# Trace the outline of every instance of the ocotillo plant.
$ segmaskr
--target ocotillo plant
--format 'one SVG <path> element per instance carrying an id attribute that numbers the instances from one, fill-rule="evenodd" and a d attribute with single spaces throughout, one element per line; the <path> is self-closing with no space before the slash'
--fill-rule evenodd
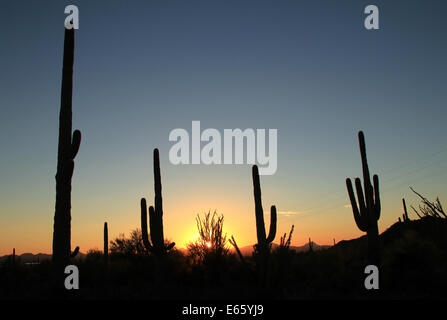
<path id="1" fill-rule="evenodd" d="M 71 256 L 71 183 L 74 167 L 74 159 L 78 152 L 81 140 L 81 133 L 78 129 L 72 133 L 72 96 L 73 74 L 74 50 L 74 29 L 65 29 L 63 63 L 61 97 L 61 103 L 59 119 L 58 157 L 56 179 L 56 199 L 54 221 L 52 260 L 57 268 L 62 268 L 68 264 Z"/>
<path id="2" fill-rule="evenodd" d="M 410 221 L 410 220 L 408 216 L 405 200 L 404 197 L 402 200 L 404 212 L 402 218 L 403 216 L 403 221 L 406 222 Z"/>
<path id="3" fill-rule="evenodd" d="M 229 240 L 230 244 L 235 248 L 236 252 L 238 255 L 242 263 L 245 263 L 245 260 L 236 242 L 236 241 L 232 235 L 231 238 Z"/>
<path id="4" fill-rule="evenodd" d="M 294 229 L 294 225 L 293 224 L 290 231 L 287 239 L 287 233 L 283 233 L 285 234 L 281 237 L 280 238 L 280 243 L 279 247 L 282 248 L 289 249 L 291 244 L 291 240 Z"/>
<path id="5" fill-rule="evenodd" d="M 107 262 L 108 256 L 108 225 L 106 221 L 104 224 L 104 257 Z"/>
<path id="6" fill-rule="evenodd" d="M 419 205 L 420 214 L 412 205 L 411 207 L 413 210 L 418 216 L 420 218 L 426 217 L 441 218 L 447 219 L 447 215 L 444 210 L 440 201 L 437 197 L 436 201 L 432 202 L 430 201 L 422 195 L 417 192 L 411 187 L 410 188 L 417 196 L 421 198 L 422 202 L 422 205 Z"/>
<path id="7" fill-rule="evenodd" d="M 368 243 L 368 256 L 371 264 L 378 265 L 380 260 L 379 249 L 379 242 L 378 221 L 380 217 L 381 206 L 380 205 L 379 180 L 377 175 L 373 175 L 373 182 L 374 186 L 371 185 L 369 170 L 367 160 L 365 141 L 363 132 L 361 130 L 358 134 L 363 173 L 364 187 L 364 194 L 363 192 L 360 178 L 356 178 L 355 180 L 358 202 L 358 206 L 353 190 L 351 180 L 347 177 L 346 183 L 355 221 L 360 230 L 367 233 Z"/>
<path id="8" fill-rule="evenodd" d="M 277 213 L 276 208 L 273 204 L 271 207 L 271 215 L 270 228 L 268 236 L 266 236 L 264 221 L 264 214 L 262 206 L 261 193 L 260 181 L 259 177 L 259 173 L 257 165 L 252 166 L 252 174 L 254 191 L 255 209 L 257 236 L 258 244 L 257 242 L 256 249 L 260 255 L 264 256 L 268 255 L 272 243 L 276 235 L 277 217 Z"/>
<path id="9" fill-rule="evenodd" d="M 162 191 L 160 167 L 159 153 L 159 149 L 154 149 L 153 157 L 154 159 L 154 174 L 155 204 L 155 208 L 152 206 L 149 207 L 149 219 L 150 235 L 152 243 L 149 240 L 147 225 L 147 206 L 145 197 L 141 199 L 141 226 L 143 243 L 147 251 L 148 251 L 160 256 L 165 254 L 166 252 L 174 247 L 175 243 L 172 243 L 166 246 L 164 242 L 163 225 Z"/>

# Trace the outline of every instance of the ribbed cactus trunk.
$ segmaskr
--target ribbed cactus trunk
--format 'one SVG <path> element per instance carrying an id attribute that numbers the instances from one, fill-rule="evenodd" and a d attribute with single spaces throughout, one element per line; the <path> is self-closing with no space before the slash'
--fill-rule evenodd
<path id="1" fill-rule="evenodd" d="M 379 180 L 377 175 L 373 175 L 373 185 L 371 185 L 370 175 L 367 161 L 365 140 L 363 132 L 361 130 L 358 135 L 362 164 L 364 187 L 364 192 L 362 189 L 361 179 L 357 178 L 355 180 L 358 202 L 358 206 L 354 193 L 351 181 L 348 177 L 346 183 L 355 221 L 360 230 L 367 233 L 368 245 L 368 256 L 370 264 L 379 265 L 380 261 L 379 240 L 378 221 L 380 217 L 381 205 L 380 206 Z"/>
<path id="2" fill-rule="evenodd" d="M 163 223 L 162 191 L 161 176 L 159 154 L 159 149 L 154 149 L 153 157 L 154 167 L 154 183 L 155 197 L 154 201 L 155 207 L 151 206 L 149 208 L 149 225 L 151 242 L 149 238 L 147 226 L 147 205 L 145 197 L 141 199 L 141 226 L 143 243 L 147 250 L 159 256 L 163 256 L 166 252 L 174 247 L 175 243 L 171 243 L 166 247 L 164 242 Z"/>
<path id="3" fill-rule="evenodd" d="M 104 257 L 107 262 L 108 259 L 108 225 L 106 221 L 104 224 Z"/>
<path id="4" fill-rule="evenodd" d="M 271 207 L 271 217 L 269 234 L 270 235 L 266 236 L 264 221 L 264 214 L 262 205 L 261 192 L 260 181 L 258 168 L 255 164 L 252 168 L 252 173 L 254 193 L 256 222 L 257 236 L 258 241 L 257 246 L 258 251 L 268 254 L 271 245 L 276 235 L 277 215 L 276 208 L 273 204 Z"/>
<path id="5" fill-rule="evenodd" d="M 163 220 L 162 188 L 161 180 L 161 176 L 159 154 L 159 150 L 155 149 L 153 154 L 154 170 L 154 185 L 155 197 L 154 202 L 155 208 L 150 206 L 149 211 L 149 221 L 151 233 L 151 238 L 153 246 L 159 254 L 164 254 L 166 250 L 164 243 Z"/>
<path id="6" fill-rule="evenodd" d="M 74 159 L 79 149 L 81 138 L 81 133 L 77 130 L 72 133 L 72 96 L 73 74 L 74 52 L 74 29 L 69 30 L 65 29 L 61 96 L 61 104 L 59 118 L 58 160 L 57 163 L 56 184 L 56 198 L 54 222 L 52 259 L 57 271 L 69 264 L 71 253 L 71 183 L 74 167 Z"/>
<path id="7" fill-rule="evenodd" d="M 264 214 L 262 205 L 260 181 L 258 168 L 255 164 L 252 168 L 252 173 L 254 194 L 257 237 L 258 242 L 255 247 L 257 256 L 260 280 L 262 286 L 268 286 L 269 256 L 271 245 L 276 235 L 277 217 L 276 207 L 272 204 L 271 209 L 271 217 L 269 234 L 266 236 L 264 221 Z"/>

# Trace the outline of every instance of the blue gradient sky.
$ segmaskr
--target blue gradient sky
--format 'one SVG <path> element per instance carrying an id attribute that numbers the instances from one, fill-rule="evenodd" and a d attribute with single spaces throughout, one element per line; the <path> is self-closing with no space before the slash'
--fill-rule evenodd
<path id="1" fill-rule="evenodd" d="M 281 213 L 278 223 L 278 237 L 295 224 L 293 244 L 302 245 L 310 237 L 320 244 L 360 236 L 353 219 L 344 183 L 345 178 L 362 175 L 356 134 L 360 129 L 365 132 L 370 170 L 381 178 L 383 210 L 379 226 L 382 231 L 401 215 L 401 198 L 406 196 L 408 204 L 417 204 L 417 199 L 409 189 L 409 185 L 431 198 L 446 199 L 446 98 L 447 46 L 445 14 L 447 7 L 446 1 L 134 1 L 1 1 L 0 5 L 0 89 L 0 254 L 9 253 L 14 246 L 18 252 L 50 252 L 54 209 L 57 144 L 65 6 L 73 3 L 80 9 L 80 27 L 76 35 L 73 110 L 73 127 L 82 130 L 83 138 L 73 178 L 72 245 L 80 245 L 82 251 L 101 246 L 103 221 L 109 221 L 110 238 L 139 226 L 139 198 L 144 196 L 153 201 L 152 149 L 157 146 L 161 152 L 165 215 L 165 234 L 182 246 L 195 236 L 195 214 L 215 209 L 226 216 L 224 229 L 235 236 L 241 246 L 255 242 L 256 234 L 250 170 L 249 165 L 175 166 L 168 162 L 169 132 L 176 127 L 191 130 L 191 120 L 200 120 L 202 128 L 278 128 L 278 169 L 275 175 L 261 177 L 264 209 L 275 203 Z M 380 31 L 367 31 L 363 26 L 363 8 L 374 3 L 380 8 Z"/>

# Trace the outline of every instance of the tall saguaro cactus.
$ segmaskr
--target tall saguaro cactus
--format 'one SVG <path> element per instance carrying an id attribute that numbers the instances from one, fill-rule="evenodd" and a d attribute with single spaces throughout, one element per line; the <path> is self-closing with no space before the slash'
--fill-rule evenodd
<path id="1" fill-rule="evenodd" d="M 368 243 L 368 256 L 371 264 L 378 265 L 380 261 L 379 248 L 379 242 L 378 221 L 380 217 L 381 206 L 380 204 L 379 181 L 377 174 L 373 176 L 373 185 L 371 185 L 370 175 L 367 160 L 365 141 L 363 132 L 361 130 L 358 134 L 363 174 L 364 192 L 362 189 L 362 184 L 360 178 L 355 178 L 355 183 L 358 201 L 358 206 L 354 193 L 351 181 L 348 177 L 346 180 L 347 189 L 349 196 L 355 221 L 360 230 L 367 233 Z"/>
<path id="2" fill-rule="evenodd" d="M 54 220 L 53 243 L 53 248 L 52 259 L 55 265 L 59 268 L 66 266 L 69 262 L 71 255 L 71 183 L 74 167 L 74 159 L 78 152 L 81 140 L 81 133 L 78 129 L 72 133 L 72 96 L 73 74 L 74 52 L 74 29 L 65 29 L 62 78 L 61 99 L 61 103 L 59 119 L 58 158 L 57 164 L 56 183 L 56 199 Z"/>
<path id="3" fill-rule="evenodd" d="M 276 208 L 273 204 L 271 207 L 271 216 L 270 227 L 268 236 L 266 236 L 264 221 L 264 214 L 262 205 L 261 192 L 259 173 L 257 165 L 252 166 L 252 173 L 254 193 L 255 207 L 256 224 L 257 232 L 257 249 L 260 253 L 264 255 L 268 254 L 271 245 L 276 235 L 277 217 L 277 213 Z"/>
<path id="4" fill-rule="evenodd" d="M 104 224 L 104 255 L 106 261 L 108 258 L 108 225 L 106 221 Z"/>
<path id="5" fill-rule="evenodd" d="M 269 287 L 270 284 L 269 279 L 270 261 L 269 256 L 271 245 L 276 235 L 277 215 L 276 207 L 273 205 L 271 206 L 270 227 L 268 237 L 266 234 L 264 222 L 264 212 L 262 206 L 261 191 L 258 167 L 255 164 L 252 168 L 252 172 L 255 206 L 255 211 L 257 234 L 257 238 L 258 242 L 255 246 L 255 248 L 259 280 L 261 287 Z"/>
<path id="6" fill-rule="evenodd" d="M 154 165 L 154 181 L 155 197 L 154 201 L 155 208 L 152 206 L 149 207 L 149 222 L 151 242 L 149 239 L 147 225 L 147 206 L 145 197 L 141 199 L 141 226 L 143 243 L 147 250 L 159 256 L 164 255 L 166 252 L 174 247 L 175 243 L 172 243 L 166 246 L 164 242 L 163 225 L 162 191 L 160 167 L 159 153 L 159 149 L 154 149 L 153 157 Z"/>

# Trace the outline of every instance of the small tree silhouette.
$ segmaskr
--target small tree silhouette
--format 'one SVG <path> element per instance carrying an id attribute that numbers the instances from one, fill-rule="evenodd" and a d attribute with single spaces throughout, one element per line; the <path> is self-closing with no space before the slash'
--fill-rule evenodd
<path id="1" fill-rule="evenodd" d="M 143 244 L 142 234 L 140 229 L 136 229 L 130 232 L 130 238 L 126 238 L 124 234 L 121 234 L 116 238 L 110 242 L 110 254 L 129 256 L 138 255 L 142 255 L 146 252 L 145 248 Z"/>
<path id="2" fill-rule="evenodd" d="M 211 212 L 205 213 L 202 218 L 198 213 L 196 219 L 197 227 L 199 234 L 199 238 L 194 242 L 189 243 L 187 246 L 189 252 L 189 256 L 193 258 L 196 262 L 203 263 L 207 262 L 208 259 L 218 260 L 226 256 L 229 250 L 226 246 L 228 241 L 225 234 L 223 236 L 223 229 L 224 215 L 219 216 L 216 211 L 211 216 Z"/>

